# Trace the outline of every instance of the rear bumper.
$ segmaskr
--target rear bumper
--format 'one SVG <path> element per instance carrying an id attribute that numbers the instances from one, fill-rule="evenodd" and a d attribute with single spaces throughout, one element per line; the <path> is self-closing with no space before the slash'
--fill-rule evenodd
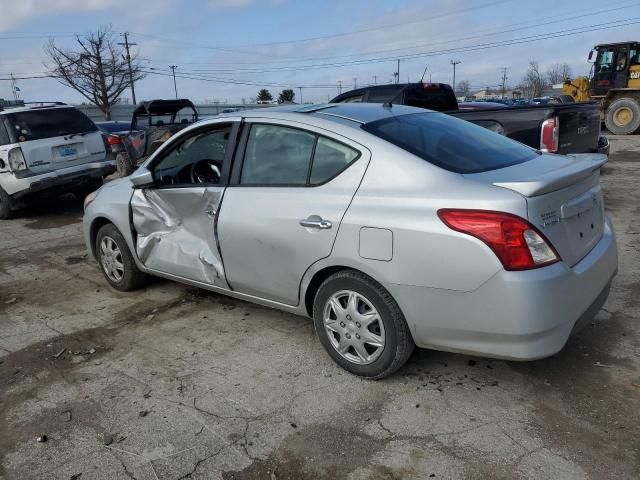
<path id="1" fill-rule="evenodd" d="M 115 161 L 109 160 L 107 161 L 89 163 L 32 176 L 25 176 L 22 178 L 18 178 L 13 174 L 9 172 L 1 174 L 0 182 L 3 188 L 8 194 L 17 199 L 33 193 L 40 192 L 52 189 L 70 187 L 74 188 L 84 183 L 103 177 L 112 173 L 116 170 Z"/>
<path id="2" fill-rule="evenodd" d="M 617 271 L 617 248 L 613 228 L 607 219 L 602 238 L 587 256 L 572 268 L 561 262 L 540 269 L 523 272 L 500 271 L 476 290 L 465 292 L 391 284 L 384 285 L 395 298 L 409 323 L 416 343 L 419 347 L 516 360 L 532 360 L 552 355 L 562 349 L 572 332 L 591 320 L 607 299 L 611 281 Z"/>

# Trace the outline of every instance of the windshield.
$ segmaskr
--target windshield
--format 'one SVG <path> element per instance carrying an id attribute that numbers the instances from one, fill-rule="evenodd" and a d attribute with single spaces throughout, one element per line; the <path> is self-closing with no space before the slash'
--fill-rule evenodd
<path id="1" fill-rule="evenodd" d="M 9 121 L 10 129 L 18 142 L 23 142 L 73 134 L 82 134 L 97 131 L 97 127 L 88 117 L 78 110 L 71 108 L 57 108 L 53 109 L 47 109 L 27 111 L 6 114 Z"/>
<path id="2" fill-rule="evenodd" d="M 531 160 L 541 153 L 520 143 L 469 122 L 448 115 L 436 113 L 417 113 L 392 117 L 365 124 L 361 128 L 441 168 L 458 173 L 477 173 L 502 168 Z"/>

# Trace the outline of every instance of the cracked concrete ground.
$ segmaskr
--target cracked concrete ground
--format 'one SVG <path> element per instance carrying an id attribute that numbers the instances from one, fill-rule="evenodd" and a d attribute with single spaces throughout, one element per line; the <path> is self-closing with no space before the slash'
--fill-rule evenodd
<path id="1" fill-rule="evenodd" d="M 87 259 L 80 232 L 81 208 L 73 198 L 38 204 L 18 219 L 0 224 L 0 477 L 7 479 L 280 479 L 565 478 L 622 479 L 640 477 L 640 144 L 640 137 L 612 137 L 613 155 L 602 176 L 608 210 L 617 230 L 620 252 L 620 270 L 604 310 L 555 357 L 531 363 L 515 363 L 420 350 L 395 376 L 380 382 L 363 381 L 338 369 L 320 347 L 309 320 L 161 280 L 136 293 L 124 294 L 109 289 L 95 264 Z M 44 434 L 48 441 L 39 444 L 36 439 Z"/>

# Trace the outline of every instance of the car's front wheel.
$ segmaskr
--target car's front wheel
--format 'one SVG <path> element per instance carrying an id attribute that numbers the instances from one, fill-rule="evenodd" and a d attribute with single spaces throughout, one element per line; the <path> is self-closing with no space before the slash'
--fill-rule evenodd
<path id="1" fill-rule="evenodd" d="M 138 288 L 142 286 L 146 283 L 148 278 L 146 274 L 139 270 L 127 245 L 123 236 L 113 224 L 107 224 L 100 228 L 96 237 L 96 248 L 97 258 L 102 271 L 109 284 L 114 288 L 121 291 L 130 291 Z"/>
<path id="2" fill-rule="evenodd" d="M 377 282 L 362 273 L 351 270 L 343 270 L 324 280 L 315 297 L 313 312 L 315 328 L 322 344 L 331 357 L 342 367 L 353 374 L 373 379 L 380 379 L 390 375 L 400 368 L 408 360 L 415 346 L 407 324 L 399 307 L 388 291 Z"/>

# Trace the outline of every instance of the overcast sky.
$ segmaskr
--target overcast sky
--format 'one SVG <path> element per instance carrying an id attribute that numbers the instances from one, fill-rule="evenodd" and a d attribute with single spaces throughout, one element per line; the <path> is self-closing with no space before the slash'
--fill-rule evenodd
<path id="1" fill-rule="evenodd" d="M 417 81 L 428 65 L 426 80 L 452 83 L 451 59 L 462 61 L 457 67 L 457 81 L 466 80 L 477 89 L 500 84 L 502 67 L 508 67 L 508 85 L 519 83 L 530 60 L 537 60 L 543 69 L 554 63 L 568 62 L 576 75 L 588 73 L 587 54 L 594 44 L 639 39 L 640 1 L 510 1 L 480 0 L 476 1 L 326 0 L 319 1 L 267 0 L 0 0 L 0 79 L 6 79 L 12 71 L 16 77 L 40 76 L 46 72 L 44 46 L 50 36 L 61 46 L 72 46 L 75 34 L 81 35 L 109 23 L 117 33 L 128 31 L 147 67 L 156 69 L 136 86 L 137 100 L 173 97 L 173 85 L 168 65 L 177 65 L 176 74 L 180 77 L 200 77 L 208 80 L 177 78 L 178 94 L 198 102 L 214 99 L 236 102 L 254 97 L 262 85 L 276 95 L 283 87 L 295 88 L 297 102 L 302 88 L 302 101 L 324 101 L 337 94 L 337 83 L 342 80 L 343 92 L 357 85 L 391 82 L 400 55 L 400 80 Z M 74 103 L 83 101 L 81 95 L 51 79 L 19 79 L 20 96 L 27 100 L 58 100 Z M 9 81 L 0 80 L 0 98 L 12 98 Z M 512 44 L 491 47 L 500 41 Z"/>

